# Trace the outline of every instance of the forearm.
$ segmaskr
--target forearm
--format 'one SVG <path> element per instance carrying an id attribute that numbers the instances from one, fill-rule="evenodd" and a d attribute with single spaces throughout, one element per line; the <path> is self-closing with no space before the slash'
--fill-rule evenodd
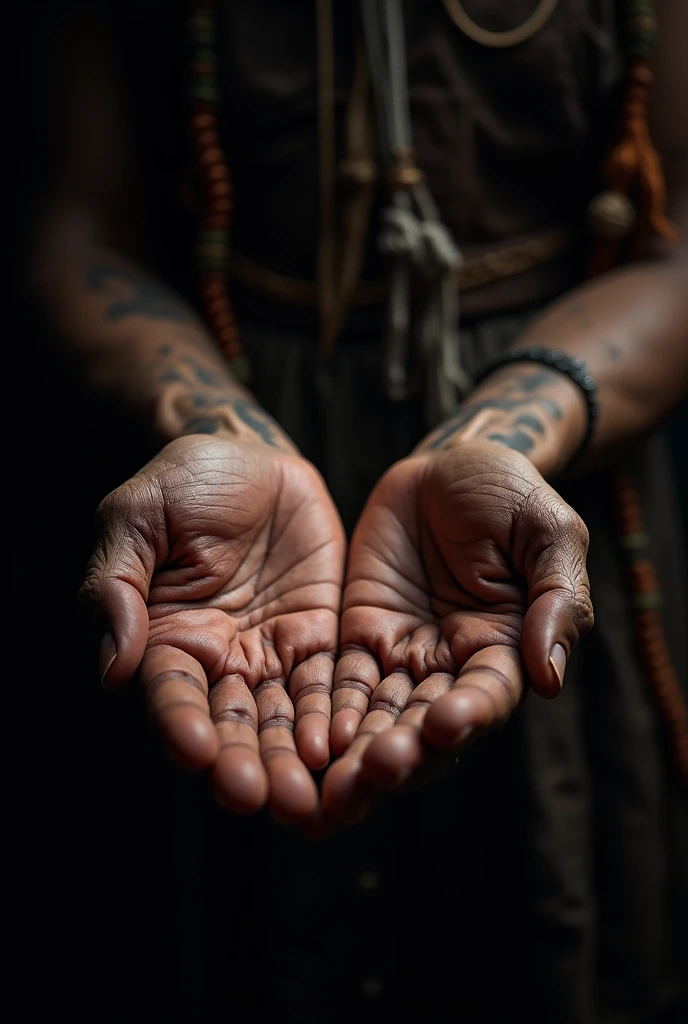
<path id="1" fill-rule="evenodd" d="M 223 354 L 196 313 L 172 291 L 141 268 L 87 237 L 50 240 L 37 249 L 32 288 L 47 321 L 89 388 L 110 399 L 149 430 L 160 445 L 188 433 L 213 433 L 293 449 L 293 445 L 275 422 L 254 402 L 249 392 L 232 377 Z"/>
<path id="2" fill-rule="evenodd" d="M 688 275 L 685 263 L 679 258 L 672 262 L 633 266 L 582 286 L 560 300 L 535 319 L 514 343 L 515 348 L 537 346 L 547 349 L 557 349 L 584 360 L 598 387 L 599 417 L 583 465 L 600 462 L 627 443 L 656 427 L 688 392 Z M 575 384 L 559 372 L 537 364 L 515 364 L 495 372 L 477 387 L 458 414 L 427 438 L 426 447 L 444 447 L 471 439 L 491 440 L 525 453 L 543 474 L 551 478 L 565 468 L 578 449 L 585 433 L 587 412 L 584 399 Z"/>

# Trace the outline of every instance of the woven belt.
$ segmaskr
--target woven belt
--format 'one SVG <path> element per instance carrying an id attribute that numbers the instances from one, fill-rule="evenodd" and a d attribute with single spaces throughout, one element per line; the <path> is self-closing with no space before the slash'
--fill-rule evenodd
<path id="1" fill-rule="evenodd" d="M 560 255 L 570 247 L 574 237 L 572 229 L 559 229 L 530 240 L 503 247 L 465 260 L 455 275 L 456 287 L 463 291 L 527 271 Z M 317 293 L 316 282 L 293 278 L 263 267 L 240 255 L 231 255 L 229 262 L 229 275 L 249 289 L 281 302 L 293 305 L 308 307 L 317 305 Z M 357 306 L 368 306 L 385 302 L 388 286 L 385 278 L 372 281 L 360 281 L 354 293 L 353 304 Z"/>

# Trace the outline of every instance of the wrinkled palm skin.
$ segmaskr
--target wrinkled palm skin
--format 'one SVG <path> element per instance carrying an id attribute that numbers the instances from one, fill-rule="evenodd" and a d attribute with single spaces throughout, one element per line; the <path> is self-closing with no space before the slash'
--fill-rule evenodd
<path id="1" fill-rule="evenodd" d="M 466 444 L 446 452 L 413 456 L 391 467 L 370 496 L 352 538 L 343 603 L 339 658 L 335 675 L 331 745 L 334 753 L 344 755 L 328 770 L 323 787 L 323 807 L 327 816 L 342 823 L 361 819 L 383 791 L 412 787 L 452 763 L 469 740 L 503 724 L 522 701 L 529 683 L 544 698 L 558 694 L 560 684 L 549 658 L 555 642 L 568 653 L 593 622 L 585 564 L 588 531 L 576 513 L 549 487 L 525 457 L 485 442 Z"/>
<path id="2" fill-rule="evenodd" d="M 138 672 L 150 711 L 173 756 L 189 769 L 209 769 L 217 797 L 235 812 L 250 813 L 268 802 L 277 819 L 294 822 L 309 817 L 317 809 L 318 795 L 310 770 L 322 768 L 329 760 L 328 733 L 346 543 L 338 514 L 317 471 L 304 459 L 265 447 L 191 435 L 171 443 L 132 479 L 108 496 L 99 508 L 97 541 L 82 594 L 109 625 L 116 638 L 117 656 L 107 672 L 106 685 L 117 688 Z"/>
<path id="3" fill-rule="evenodd" d="M 503 724 L 519 705 L 529 685 L 544 698 L 557 695 L 561 681 L 550 657 L 556 644 L 563 658 L 593 623 L 586 571 L 587 531 L 580 519 L 523 456 L 492 443 L 466 442 L 450 450 L 415 455 L 391 467 L 372 492 L 351 540 L 343 595 L 345 540 L 338 514 L 319 474 L 306 459 L 260 444 L 189 435 L 170 444 L 139 473 L 107 497 L 99 509 L 97 541 L 81 595 L 115 637 L 116 657 L 105 665 L 105 685 L 115 688 L 138 676 L 152 716 L 172 755 L 189 770 L 208 770 L 218 799 L 236 813 L 252 813 L 267 803 L 278 821 L 308 822 L 315 835 L 323 820 L 344 823 L 360 820 L 386 791 L 416 787 L 451 764 L 469 741 Z M 331 751 L 337 759 L 324 777 L 321 817 L 313 772 L 328 765 Z"/>

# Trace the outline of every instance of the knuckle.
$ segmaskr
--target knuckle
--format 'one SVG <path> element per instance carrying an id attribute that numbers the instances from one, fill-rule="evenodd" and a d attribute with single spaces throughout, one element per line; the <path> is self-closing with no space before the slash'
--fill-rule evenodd
<path id="1" fill-rule="evenodd" d="M 331 693 L 331 688 L 325 682 L 313 682 L 300 688 L 294 699 L 297 704 L 299 702 L 304 698 L 309 696 L 318 695 L 330 697 Z"/>
<path id="2" fill-rule="evenodd" d="M 105 525 L 109 525 L 113 520 L 117 520 L 131 509 L 133 503 L 129 481 L 109 493 L 103 498 L 98 506 L 96 513 L 97 521 Z"/>
<path id="3" fill-rule="evenodd" d="M 358 680 L 348 679 L 342 679 L 334 683 L 333 692 L 350 691 L 352 690 L 360 693 L 369 701 L 373 693 L 373 688 L 368 684 Z"/>
<path id="4" fill-rule="evenodd" d="M 355 688 L 364 687 L 370 697 L 373 689 L 369 682 L 373 669 L 369 655 L 361 651 L 349 650 L 341 659 L 336 668 L 334 689 L 338 689 L 359 684 Z"/>
<path id="5" fill-rule="evenodd" d="M 108 536 L 121 537 L 125 536 L 138 537 L 147 537 L 158 518 L 158 507 L 152 487 L 138 478 L 131 478 L 105 496 L 96 509 L 96 524 L 98 531 Z"/>
<path id="6" fill-rule="evenodd" d="M 587 634 L 592 628 L 594 624 L 594 611 L 591 599 L 589 587 L 586 579 L 583 583 L 579 585 L 574 596 L 572 604 L 573 604 L 574 620 L 578 631 L 579 639 Z"/>
<path id="7" fill-rule="evenodd" d="M 587 526 L 577 512 L 554 491 L 548 488 L 534 491 L 527 504 L 527 510 L 531 519 L 535 522 L 544 538 L 551 542 L 564 539 L 575 544 L 587 553 L 589 538 Z"/>
<path id="8" fill-rule="evenodd" d="M 244 708 L 240 707 L 225 707 L 219 710 L 214 710 L 211 702 L 211 712 L 213 721 L 217 724 L 224 722 L 229 722 L 235 724 L 248 726 L 252 731 L 257 733 L 258 727 L 254 717 L 251 713 Z"/>
<path id="9" fill-rule="evenodd" d="M 168 684 L 172 682 L 181 682 L 191 687 L 206 697 L 207 691 L 207 687 L 198 678 L 188 671 L 179 669 L 167 669 L 159 672 L 149 679 L 141 679 L 141 683 L 143 691 L 147 696 L 151 696 L 157 691 L 161 690 Z"/>
<path id="10" fill-rule="evenodd" d="M 274 760 L 287 756 L 297 758 L 296 750 L 285 744 L 280 744 L 261 751 L 261 758 L 266 767 Z"/>
<path id="11" fill-rule="evenodd" d="M 391 697 L 385 698 L 378 698 L 373 700 L 369 708 L 370 713 L 377 711 L 382 711 L 387 713 L 395 722 L 400 715 L 404 705 L 398 700 Z"/>
<path id="12" fill-rule="evenodd" d="M 292 718 L 277 712 L 269 715 L 259 723 L 258 732 L 260 734 L 272 728 L 285 728 L 289 733 L 293 733 L 294 729 L 294 722 Z"/>
<path id="13" fill-rule="evenodd" d="M 494 668 L 491 673 L 493 678 L 497 681 L 503 693 L 507 700 L 508 705 L 512 707 L 517 704 L 521 692 L 521 688 L 512 677 Z"/>
<path id="14" fill-rule="evenodd" d="M 78 592 L 77 599 L 81 607 L 88 609 L 96 607 L 101 602 L 102 592 L 102 584 L 103 566 L 102 559 L 99 554 L 94 554 L 87 568 L 86 574 Z"/>

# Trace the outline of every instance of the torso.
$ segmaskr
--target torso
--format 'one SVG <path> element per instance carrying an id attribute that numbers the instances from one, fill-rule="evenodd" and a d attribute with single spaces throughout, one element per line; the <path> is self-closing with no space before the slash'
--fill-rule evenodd
<path id="1" fill-rule="evenodd" d="M 419 161 L 446 223 L 465 252 L 492 247 L 583 220 L 586 202 L 595 192 L 601 159 L 613 130 L 623 64 L 615 33 L 616 6 L 613 0 L 561 0 L 546 25 L 529 40 L 510 49 L 493 49 L 477 44 L 461 32 L 448 15 L 441 0 L 405 3 L 413 135 Z M 225 132 L 237 195 L 233 247 L 258 263 L 294 277 L 314 279 L 317 242 L 316 32 L 314 4 L 304 2 L 286 5 L 269 0 L 223 4 L 220 42 Z M 335 2 L 336 79 L 335 114 L 340 136 L 353 68 L 356 5 Z M 464 0 L 464 8 L 479 25 L 498 31 L 523 22 L 536 6 L 535 0 Z M 364 276 L 379 276 L 384 268 L 375 251 L 374 218 Z M 528 291 L 529 303 L 545 297 L 536 293 L 550 287 L 545 268 Z"/>

